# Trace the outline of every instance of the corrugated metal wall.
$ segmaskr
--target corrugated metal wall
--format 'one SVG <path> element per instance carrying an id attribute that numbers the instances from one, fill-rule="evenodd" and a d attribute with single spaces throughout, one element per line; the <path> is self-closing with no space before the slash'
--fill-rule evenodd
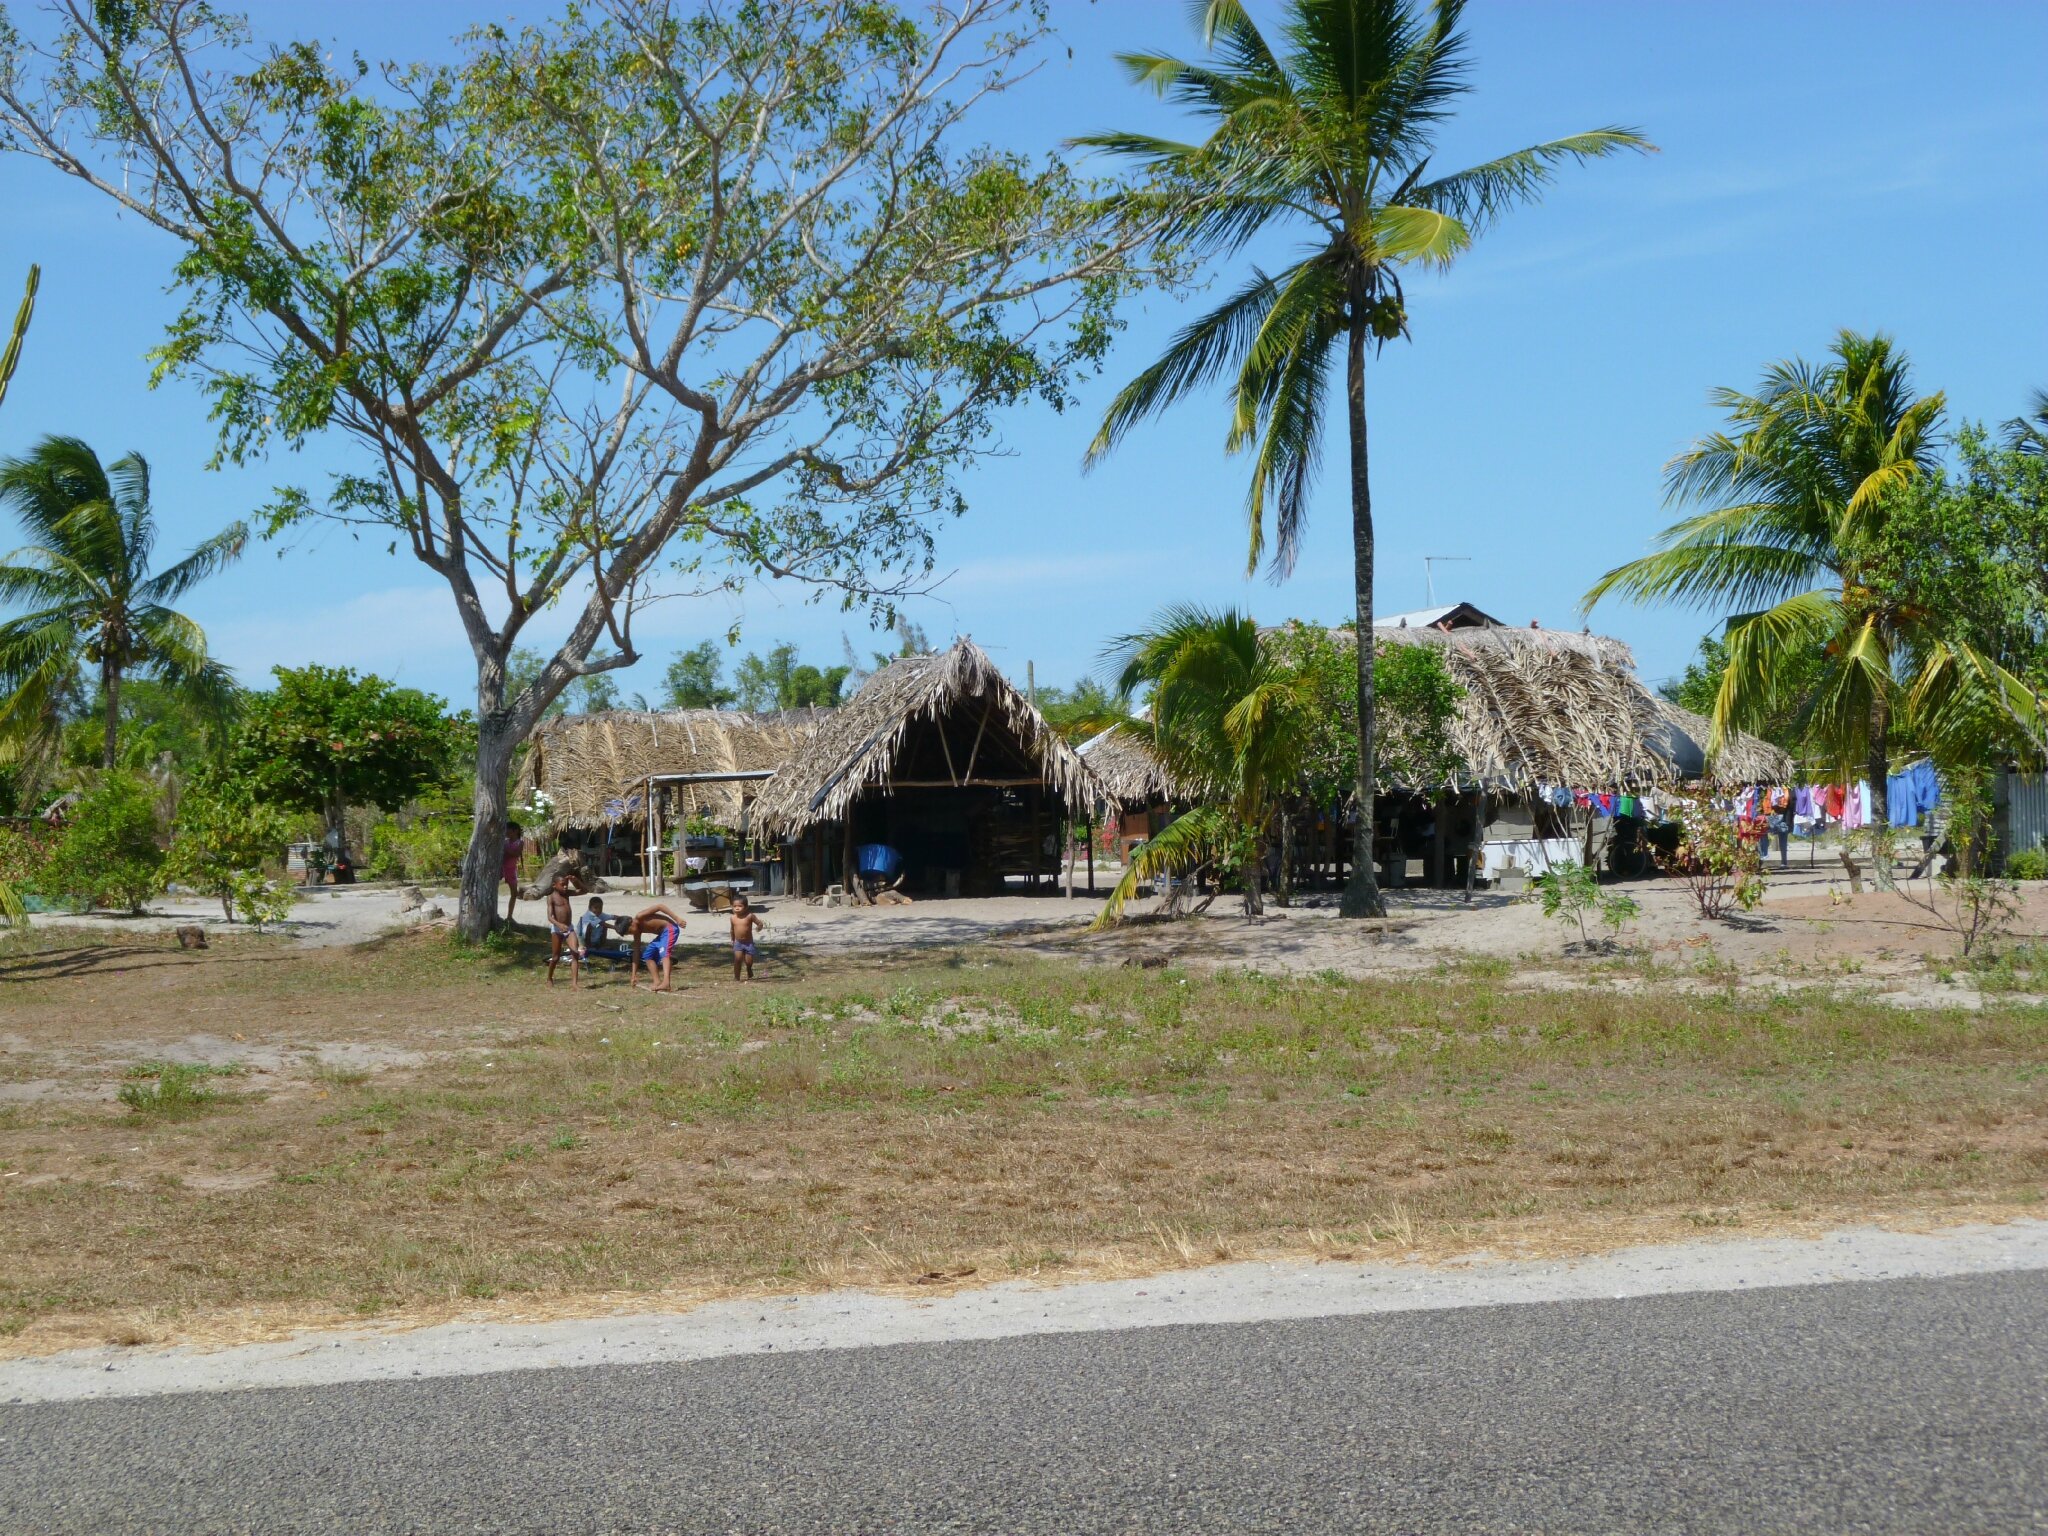
<path id="1" fill-rule="evenodd" d="M 1997 852 L 2003 856 L 2048 845 L 2048 775 L 2007 772 L 1999 776 L 1996 792 Z"/>

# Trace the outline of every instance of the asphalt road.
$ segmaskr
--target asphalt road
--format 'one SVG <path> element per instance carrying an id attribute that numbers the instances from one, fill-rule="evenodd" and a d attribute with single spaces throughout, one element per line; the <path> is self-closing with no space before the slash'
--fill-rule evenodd
<path id="1" fill-rule="evenodd" d="M 0 1409 L 0 1529 L 9 1532 L 1047 1532 L 1942 1532 L 2048 1531 L 2048 1272 L 1069 1335 Z"/>

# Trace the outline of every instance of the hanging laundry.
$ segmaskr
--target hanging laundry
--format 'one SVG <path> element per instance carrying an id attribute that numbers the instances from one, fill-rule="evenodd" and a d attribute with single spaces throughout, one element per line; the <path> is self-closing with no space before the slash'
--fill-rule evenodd
<path id="1" fill-rule="evenodd" d="M 1887 776 L 1888 813 L 1891 824 L 1896 827 L 1910 827 L 1918 825 L 1924 815 L 1933 810 L 1941 798 L 1939 781 L 1931 762 L 1923 758 L 1909 765 L 1899 773 Z"/>

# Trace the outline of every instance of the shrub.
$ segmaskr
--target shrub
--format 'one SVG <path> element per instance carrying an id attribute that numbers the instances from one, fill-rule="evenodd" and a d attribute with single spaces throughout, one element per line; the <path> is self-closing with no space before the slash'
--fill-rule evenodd
<path id="1" fill-rule="evenodd" d="M 434 815 L 417 818 L 409 827 L 393 821 L 381 822 L 371 830 L 365 870 L 370 879 L 419 881 L 447 879 L 457 877 L 470 837 L 471 819 L 465 815 Z"/>
<path id="2" fill-rule="evenodd" d="M 27 921 L 27 900 L 31 895 L 40 893 L 55 849 L 55 835 L 39 825 L 31 823 L 28 827 L 0 826 L 0 920 L 25 926 Z"/>
<path id="3" fill-rule="evenodd" d="M 138 776 L 109 771 L 75 803 L 42 881 L 52 894 L 61 893 L 83 909 L 101 905 L 139 912 L 144 902 L 162 888 L 163 855 L 158 846 L 154 787 Z"/>
<path id="4" fill-rule="evenodd" d="M 1702 795 L 1681 799 L 1676 817 L 1682 829 L 1676 852 L 1659 860 L 1664 869 L 1684 881 L 1703 919 L 1725 918 L 1733 908 L 1749 912 L 1762 901 L 1766 879 L 1759 846 L 1744 840 L 1730 818 Z"/>
<path id="5" fill-rule="evenodd" d="M 1545 918 L 1576 921 L 1582 945 L 1591 946 L 1586 923 L 1587 915 L 1594 915 L 1617 939 L 1625 925 L 1640 915 L 1640 904 L 1624 893 L 1601 891 L 1595 872 L 1581 864 L 1560 865 L 1535 878 L 1530 884 L 1530 897 L 1540 901 Z"/>
<path id="6" fill-rule="evenodd" d="M 208 782 L 192 787 L 180 805 L 174 839 L 165 866 L 166 876 L 221 901 L 226 919 L 234 921 L 239 910 L 243 919 L 259 925 L 284 918 L 289 910 L 294 894 L 263 879 L 263 864 L 281 862 L 290 830 L 284 813 L 271 806 L 252 801 L 244 787 L 232 783 Z"/>
<path id="7" fill-rule="evenodd" d="M 2034 848 L 2011 854 L 2006 861 L 2005 873 L 2011 879 L 2021 881 L 2048 880 L 2048 850 Z"/>

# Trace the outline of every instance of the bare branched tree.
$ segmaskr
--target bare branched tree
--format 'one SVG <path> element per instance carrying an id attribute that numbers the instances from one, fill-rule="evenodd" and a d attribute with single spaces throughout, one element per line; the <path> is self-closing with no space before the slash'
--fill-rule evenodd
<path id="1" fill-rule="evenodd" d="M 860 0 L 756 0 L 744 6 L 617 0 L 533 30 L 476 32 L 456 65 L 369 66 L 304 43 L 259 48 L 247 23 L 197 0 L 58 0 L 35 38 L 0 24 L 0 148 L 42 159 L 177 238 L 183 310 L 156 354 L 159 378 L 196 379 L 211 395 L 226 461 L 338 433 L 357 461 L 324 489 L 286 488 L 268 512 L 272 533 L 317 516 L 379 530 L 446 582 L 476 659 L 475 832 L 464 865 L 459 929 L 473 939 L 490 929 L 511 757 L 547 707 L 574 680 L 635 662 L 633 614 L 655 597 L 775 575 L 883 613 L 930 570 L 935 521 L 962 509 L 956 472 L 995 442 L 995 414 L 1030 397 L 1064 406 L 1074 378 L 1103 356 L 1120 296 L 1168 277 L 1138 199 L 1082 181 L 1055 157 L 1036 161 L 962 142 L 974 109 L 1027 72 L 1044 30 L 1023 0 L 949 0 L 917 18 Z M 567 634 L 528 687 L 507 689 L 506 664 L 530 623 L 550 609 L 569 617 Z"/>

